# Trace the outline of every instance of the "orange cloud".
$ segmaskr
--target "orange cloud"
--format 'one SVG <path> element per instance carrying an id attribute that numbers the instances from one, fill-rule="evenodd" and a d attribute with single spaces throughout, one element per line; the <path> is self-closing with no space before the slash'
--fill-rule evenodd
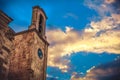
<path id="1" fill-rule="evenodd" d="M 115 2 L 115 0 L 105 0 L 105 3 L 110 4 Z"/>
<path id="2" fill-rule="evenodd" d="M 75 76 L 77 73 L 74 75 L 74 73 L 71 77 L 71 80 L 119 80 L 120 78 L 119 76 L 120 72 L 120 67 L 119 69 L 120 65 L 120 58 L 115 61 L 102 65 L 95 68 L 96 67 L 92 67 L 89 72 L 87 72 L 86 76 L 82 77 L 75 77 Z"/>
<path id="3" fill-rule="evenodd" d="M 85 0 L 84 2 L 89 8 L 93 9 L 99 13 L 100 17 L 100 18 L 104 18 L 99 21 L 91 21 L 90 26 L 85 29 L 82 31 L 77 31 L 72 28 L 68 26 L 66 26 L 66 30 L 64 31 L 60 30 L 62 29 L 58 29 L 48 30 L 47 33 L 47 37 L 50 44 L 49 48 L 48 61 L 48 66 L 52 66 L 57 67 L 63 71 L 63 72 L 67 72 L 67 71 L 69 68 L 69 66 L 68 66 L 70 62 L 68 59 L 62 58 L 67 55 L 68 56 L 72 54 L 74 52 L 78 52 L 82 51 L 99 53 L 105 52 L 117 54 L 120 54 L 120 19 L 120 14 L 112 14 L 113 10 L 110 5 L 108 8 L 107 2 L 108 4 L 108 0 L 106 0 L 106 3 L 103 1 L 98 5 L 99 1 L 97 0 L 91 1 L 93 0 Z M 108 12 L 112 16 L 106 16 Z M 66 16 L 76 17 L 70 14 Z M 111 2 L 111 4 L 113 0 L 110 0 L 109 0 L 109 4 Z M 99 34 L 98 36 L 96 35 Z"/>
<path id="4" fill-rule="evenodd" d="M 120 20 L 120 14 L 112 14 L 112 10 L 113 11 L 110 7 L 107 7 L 105 2 L 102 2 L 99 6 L 95 4 L 90 0 L 86 0 L 85 3 L 85 4 L 91 8 L 95 9 L 97 12 L 101 14 L 103 19 L 99 21 L 91 21 L 90 26 L 86 28 L 82 31 L 75 31 L 73 27 L 66 26 L 66 30 L 64 31 L 60 30 L 62 29 L 58 29 L 48 30 L 47 33 L 47 37 L 50 44 L 49 49 L 48 66 L 53 66 L 57 67 L 63 71 L 63 72 L 67 72 L 67 71 L 69 68 L 69 66 L 67 66 L 70 62 L 69 60 L 65 59 L 62 58 L 67 55 L 71 55 L 74 51 L 75 53 L 78 52 L 82 51 L 91 52 L 99 53 L 106 52 L 111 53 L 120 54 Z M 110 12 L 112 16 L 106 17 L 106 12 Z M 95 0 L 94 3 L 99 3 L 97 2 L 99 1 Z M 108 0 L 111 1 L 113 0 Z"/>
<path id="5" fill-rule="evenodd" d="M 114 19 L 117 24 L 120 24 L 120 14 L 112 14 L 112 18 Z"/>
<path id="6" fill-rule="evenodd" d="M 65 72 L 70 68 L 66 65 L 68 65 L 70 61 L 66 59 L 62 59 L 63 56 L 70 55 L 74 52 L 78 52 L 82 51 L 91 52 L 99 53 L 106 52 L 111 53 L 120 54 L 120 30 L 112 30 L 113 26 L 112 28 L 108 27 L 98 28 L 103 26 L 101 25 L 104 24 L 102 25 L 107 25 L 110 23 L 106 24 L 108 23 L 98 22 L 96 22 L 95 24 L 95 21 L 93 25 L 92 23 L 93 30 L 92 28 L 90 32 L 89 29 L 85 29 L 85 31 L 80 33 L 80 31 L 76 31 L 72 28 L 68 27 L 66 27 L 66 31 L 65 32 L 59 29 L 49 30 L 47 32 L 48 40 L 50 43 L 49 51 L 48 66 L 52 66 L 59 67 L 59 69 L 63 70 L 63 72 Z M 110 29 L 105 32 L 101 34 L 99 35 L 101 36 L 96 36 L 97 31 L 95 30 L 94 32 L 94 29 L 98 29 L 98 31 L 106 29 Z M 97 24 L 99 23 L 100 25 Z"/>
<path id="7" fill-rule="evenodd" d="M 109 2 L 113 0 L 99 0 L 101 1 L 95 0 L 84 0 L 84 5 L 88 6 L 89 8 L 95 10 L 98 14 L 99 12 L 99 17 L 103 17 L 107 15 L 108 13 L 112 13 L 114 11 L 112 7 L 113 6 L 108 6 L 108 2 L 111 3 Z"/>

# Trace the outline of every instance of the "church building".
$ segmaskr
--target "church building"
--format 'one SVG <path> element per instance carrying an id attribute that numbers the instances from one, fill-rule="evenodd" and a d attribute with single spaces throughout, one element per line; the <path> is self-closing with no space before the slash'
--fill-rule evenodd
<path id="1" fill-rule="evenodd" d="M 33 9 L 32 16 L 32 20 L 30 25 L 28 29 L 29 30 L 22 31 L 17 33 L 9 27 L 9 23 L 13 20 L 8 16 L 4 13 L 5 12 L 0 11 L 0 80 L 46 80 L 46 76 L 47 60 L 48 47 L 49 43 L 48 43 L 45 35 L 46 25 L 46 21 L 47 17 L 43 9 L 38 6 L 34 6 Z"/>

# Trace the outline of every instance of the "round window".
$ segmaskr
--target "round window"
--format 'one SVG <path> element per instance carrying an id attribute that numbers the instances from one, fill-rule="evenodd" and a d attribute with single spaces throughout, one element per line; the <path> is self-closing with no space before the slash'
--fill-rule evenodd
<path id="1" fill-rule="evenodd" d="M 43 56 L 42 50 L 41 52 L 41 49 L 38 49 L 38 55 L 41 60 Z"/>

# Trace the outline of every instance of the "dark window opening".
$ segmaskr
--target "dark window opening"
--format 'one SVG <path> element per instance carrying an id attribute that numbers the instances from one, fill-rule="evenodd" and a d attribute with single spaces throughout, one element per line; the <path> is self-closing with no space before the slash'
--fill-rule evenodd
<path id="1" fill-rule="evenodd" d="M 39 32 L 41 33 L 42 32 L 43 24 L 43 17 L 44 16 L 40 15 L 39 24 Z"/>
<path id="2" fill-rule="evenodd" d="M 0 50 L 0 54 L 3 54 L 2 50 Z"/>

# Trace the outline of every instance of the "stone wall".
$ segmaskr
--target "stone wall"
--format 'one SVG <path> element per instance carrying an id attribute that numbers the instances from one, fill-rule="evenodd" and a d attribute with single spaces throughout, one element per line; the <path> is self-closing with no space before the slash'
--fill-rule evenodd
<path id="1" fill-rule="evenodd" d="M 12 41 L 14 38 L 14 32 L 8 25 L 8 23 L 12 20 L 2 12 L 0 10 L 0 80 L 7 80 L 9 68 L 9 63 L 10 55 L 13 53 L 14 49 L 14 45 Z"/>
<path id="2" fill-rule="evenodd" d="M 45 72 L 46 68 L 46 64 L 47 58 L 46 53 L 47 47 L 45 42 L 41 39 L 40 38 L 36 32 L 37 31 L 32 30 L 28 30 L 28 31 L 21 33 L 16 34 L 15 37 L 14 42 L 15 48 L 15 52 L 11 55 L 9 76 L 9 80 L 45 80 L 46 74 Z M 41 59 L 39 58 L 37 53 L 39 48 L 42 50 L 43 54 L 43 58 Z"/>
<path id="3" fill-rule="evenodd" d="M 41 39 L 35 31 L 34 34 L 34 42 L 32 50 L 33 51 L 32 54 L 32 62 L 31 67 L 34 72 L 35 78 L 34 76 L 34 80 L 45 80 L 46 74 L 46 65 L 47 61 L 46 63 L 47 59 L 46 61 L 47 57 L 47 50 L 48 44 Z M 43 54 L 43 58 L 40 59 L 38 55 L 38 49 L 41 49 Z"/>
<path id="4" fill-rule="evenodd" d="M 15 51 L 11 56 L 10 64 L 9 79 L 7 80 L 29 80 L 30 76 L 29 72 L 30 73 L 31 72 L 32 74 L 32 71 L 30 67 L 32 59 L 31 61 L 31 51 L 32 53 L 31 48 L 33 47 L 32 43 L 33 45 L 33 35 L 32 31 L 31 33 L 27 32 L 29 33 L 24 33 L 16 35 L 15 36 L 14 43 L 15 47 Z"/>
<path id="5" fill-rule="evenodd" d="M 49 45 L 47 41 L 46 42 L 45 31 L 45 23 L 47 18 L 43 10 L 37 6 L 32 9 L 38 9 L 39 11 L 37 13 L 37 21 L 40 22 L 41 18 L 40 16 L 41 14 L 43 18 L 44 17 L 44 24 L 42 22 L 42 32 L 40 32 L 38 28 L 40 28 L 40 24 L 38 23 L 36 23 L 37 25 L 37 27 L 32 23 L 28 30 L 17 33 L 16 33 L 8 26 L 12 19 L 6 15 L 6 14 L 1 11 L 0 12 L 0 80 L 46 80 L 46 75 L 47 59 L 48 45 Z M 42 50 L 43 56 L 41 59 L 38 55 L 38 49 Z"/>

